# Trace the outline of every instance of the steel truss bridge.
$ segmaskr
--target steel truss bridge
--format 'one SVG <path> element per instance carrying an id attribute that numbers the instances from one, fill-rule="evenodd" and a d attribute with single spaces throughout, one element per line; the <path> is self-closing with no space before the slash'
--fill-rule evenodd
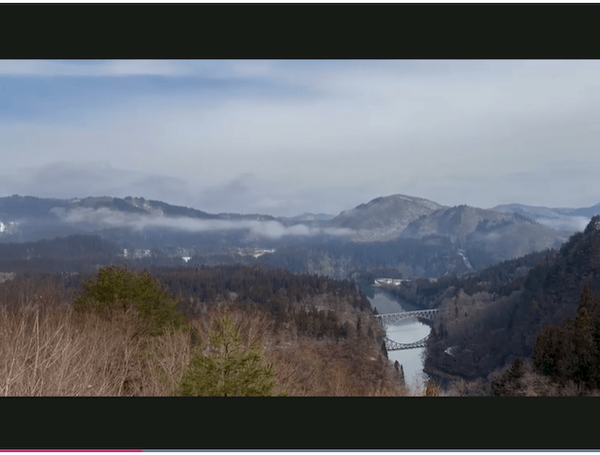
<path id="1" fill-rule="evenodd" d="M 381 324 L 385 326 L 394 324 L 398 322 L 403 319 L 411 317 L 419 317 L 427 319 L 432 320 L 434 319 L 436 314 L 442 310 L 436 309 L 428 309 L 424 310 L 410 311 L 398 313 L 379 314 L 375 316 Z"/>
<path id="2" fill-rule="evenodd" d="M 381 314 L 375 316 L 383 326 L 392 325 L 403 319 L 411 317 L 419 317 L 431 320 L 433 320 L 438 312 L 442 311 L 438 309 L 429 309 L 425 310 L 420 310 L 397 313 Z M 385 342 L 386 350 L 390 351 L 408 349 L 425 347 L 428 339 L 431 335 L 427 335 L 425 338 L 411 343 L 403 343 L 397 342 L 386 337 L 384 340 Z"/>
<path id="3" fill-rule="evenodd" d="M 409 349 L 426 347 L 427 340 L 431 336 L 429 335 L 422 339 L 415 342 L 409 343 L 403 343 L 397 342 L 386 337 L 384 340 L 387 351 L 391 351 Z"/>

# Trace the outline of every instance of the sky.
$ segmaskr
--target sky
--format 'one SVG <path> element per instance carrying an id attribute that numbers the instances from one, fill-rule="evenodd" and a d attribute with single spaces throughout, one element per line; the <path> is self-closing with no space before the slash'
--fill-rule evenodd
<path id="1" fill-rule="evenodd" d="M 215 60 L 80 60 L 0 60 L 0 197 L 16 194 L 60 198 L 95 196 L 142 197 L 191 207 L 211 213 L 233 212 L 293 216 L 307 212 L 336 214 L 381 196 L 401 194 L 426 198 L 447 206 L 464 204 L 485 208 L 510 203 L 555 207 L 585 207 L 600 203 L 600 61 L 520 60 Z"/>

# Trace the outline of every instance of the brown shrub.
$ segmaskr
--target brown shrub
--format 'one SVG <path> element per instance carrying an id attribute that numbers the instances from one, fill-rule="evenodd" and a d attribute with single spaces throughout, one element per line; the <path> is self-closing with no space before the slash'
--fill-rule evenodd
<path id="1" fill-rule="evenodd" d="M 94 314 L 76 314 L 69 305 L 57 305 L 42 311 L 33 305 L 27 305 L 9 310 L 5 308 L 0 309 L 0 393 L 4 396 L 82 396 L 169 395 L 176 381 L 188 362 L 189 350 L 188 336 L 184 333 L 170 333 L 153 339 L 135 336 L 139 323 L 135 314 L 125 313 L 117 320 L 109 322 Z"/>
<path id="2" fill-rule="evenodd" d="M 75 312 L 70 304 L 61 303 L 69 300 L 50 282 L 41 283 L 20 281 L 24 288 L 11 289 L 10 298 L 0 295 L 0 395 L 9 396 L 170 396 L 176 389 L 189 362 L 194 345 L 206 343 L 214 322 L 224 316 L 226 305 L 208 308 L 199 316 L 189 321 L 189 330 L 170 331 L 158 336 L 149 336 L 135 308 L 113 313 L 109 320 L 93 312 Z M 264 311 L 238 305 L 230 308 L 230 316 L 239 327 L 246 347 L 254 339 L 260 339 L 265 362 L 273 364 L 279 389 L 292 396 L 395 396 L 408 394 L 391 363 L 382 356 L 378 345 L 369 337 L 358 338 L 356 334 L 344 339 L 298 337 L 293 330 L 276 329 L 274 319 Z"/>

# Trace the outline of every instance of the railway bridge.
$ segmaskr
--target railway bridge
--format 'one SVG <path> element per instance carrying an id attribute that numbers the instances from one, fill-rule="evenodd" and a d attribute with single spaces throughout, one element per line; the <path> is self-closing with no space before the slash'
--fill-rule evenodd
<path id="1" fill-rule="evenodd" d="M 398 322 L 403 319 L 411 317 L 419 317 L 431 320 L 433 320 L 438 313 L 442 311 L 438 309 L 428 309 L 424 310 L 410 311 L 398 313 L 379 314 L 375 316 L 384 327 Z M 427 335 L 425 338 L 411 343 L 403 343 L 397 342 L 386 337 L 384 340 L 386 348 L 389 351 L 418 348 L 425 347 L 428 339 L 431 335 Z"/>
<path id="2" fill-rule="evenodd" d="M 397 342 L 386 337 L 384 340 L 387 351 L 391 351 L 409 349 L 425 347 L 428 339 L 431 335 L 427 335 L 426 337 L 420 340 L 410 343 L 403 343 Z"/>
<path id="3" fill-rule="evenodd" d="M 376 317 L 382 325 L 386 326 L 394 324 L 398 322 L 403 319 L 410 317 L 421 317 L 426 319 L 433 320 L 437 314 L 443 310 L 437 309 L 424 309 L 426 310 L 409 311 L 397 313 L 378 314 Z"/>

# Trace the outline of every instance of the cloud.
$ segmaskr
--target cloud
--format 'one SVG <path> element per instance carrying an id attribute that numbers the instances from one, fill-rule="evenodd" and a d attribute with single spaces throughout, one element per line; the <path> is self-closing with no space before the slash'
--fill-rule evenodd
<path id="1" fill-rule="evenodd" d="M 590 221 L 590 218 L 585 217 L 581 216 L 574 216 L 572 217 L 548 218 L 540 218 L 536 219 L 537 222 L 548 227 L 558 230 L 561 230 L 569 232 L 583 232 Z"/>
<path id="2" fill-rule="evenodd" d="M 83 61 L 18 61 L 0 61 L 0 74 L 14 76 L 13 86 L 21 76 L 50 76 L 55 79 L 40 84 L 27 77 L 21 97 L 15 99 L 15 109 L 2 114 L 0 150 L 13 180 L 31 181 L 31 174 L 15 180 L 13 170 L 25 162 L 48 166 L 53 162 L 75 163 L 100 156 L 114 169 L 131 170 L 129 175 L 88 175 L 62 182 L 47 176 L 37 192 L 64 188 L 64 192 L 104 194 L 138 191 L 137 195 L 162 199 L 164 194 L 175 202 L 213 212 L 268 213 L 292 216 L 306 211 L 338 213 L 378 196 L 402 193 L 425 197 L 447 205 L 467 204 L 486 207 L 506 202 L 574 206 L 576 198 L 600 192 L 600 181 L 594 177 L 600 170 L 596 145 L 600 139 L 600 63 L 593 61 Z M 60 84 L 60 76 L 97 76 L 93 88 L 85 80 L 76 92 L 70 80 Z M 153 78 L 128 79 L 124 82 L 113 79 L 131 75 L 173 78 L 159 88 Z M 565 172 L 565 159 L 586 175 Z M 108 83 L 99 76 L 112 78 Z"/>
<path id="3" fill-rule="evenodd" d="M 86 161 L 82 162 L 53 162 L 45 165 L 21 168 L 11 174 L 4 176 L 0 176 L 0 193 L 28 195 L 42 197 L 65 198 L 80 198 L 90 196 L 101 196 L 122 197 L 131 196 L 160 200 L 166 202 L 177 201 L 191 203 L 193 199 L 193 194 L 187 182 L 182 179 L 163 175 L 156 175 L 114 167 L 105 161 Z"/>
<path id="4" fill-rule="evenodd" d="M 190 74 L 190 67 L 181 62 L 166 60 L 117 60 L 111 61 L 85 60 L 81 61 L 75 60 L 60 61 L 44 60 L 1 60 L 0 65 L 0 75 L 11 76 L 50 77 L 111 77 L 134 76 L 185 76 Z"/>
<path id="5" fill-rule="evenodd" d="M 274 239 L 278 239 L 285 236 L 315 236 L 319 235 L 342 236 L 349 236 L 355 234 L 353 230 L 340 228 L 315 228 L 300 224 L 288 227 L 277 221 L 239 220 L 227 220 L 213 219 L 209 220 L 180 217 L 165 217 L 158 215 L 142 215 L 115 211 L 108 208 L 95 209 L 78 207 L 74 209 L 55 208 L 51 211 L 63 221 L 69 223 L 83 223 L 99 227 L 107 227 L 112 228 L 123 227 L 139 231 L 151 228 L 170 229 L 191 232 L 225 231 L 234 230 L 247 230 L 250 236 Z"/>
<path id="6" fill-rule="evenodd" d="M 270 61 L 224 60 L 128 60 L 10 60 L 0 60 L 0 76 L 37 77 L 108 77 L 141 76 L 190 77 L 221 80 L 242 79 L 258 79 L 272 76 L 274 68 L 274 63 Z"/>
<path id="7" fill-rule="evenodd" d="M 254 202 L 255 193 L 257 192 L 259 183 L 256 178 L 252 173 L 246 172 L 224 183 L 206 186 L 201 189 L 197 197 L 198 205 L 207 211 L 216 212 L 222 212 L 232 207 L 243 208 L 241 207 L 252 205 Z M 247 209 L 242 211 L 247 214 Z"/>

